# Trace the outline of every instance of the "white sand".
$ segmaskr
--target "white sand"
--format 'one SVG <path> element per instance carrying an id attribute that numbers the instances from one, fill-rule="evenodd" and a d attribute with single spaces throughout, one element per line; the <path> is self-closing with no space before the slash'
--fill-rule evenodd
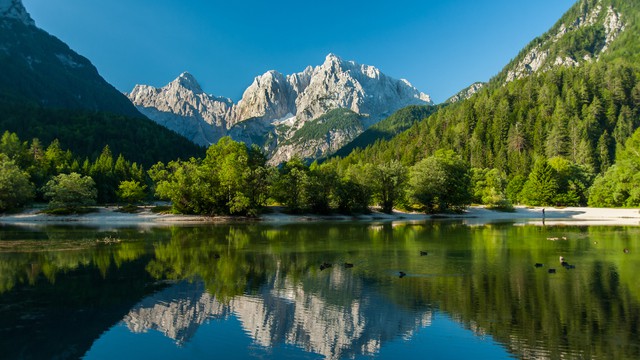
<path id="1" fill-rule="evenodd" d="M 273 212 L 263 215 L 258 219 L 235 218 L 229 217 L 211 217 L 187 215 L 157 214 L 151 212 L 151 207 L 146 207 L 138 214 L 118 213 L 116 207 L 101 207 L 98 212 L 82 215 L 56 216 L 43 214 L 37 209 L 31 209 L 18 214 L 0 216 L 0 224 L 9 224 L 25 226 L 72 224 L 101 227 L 123 227 L 138 226 L 142 227 L 161 226 L 180 224 L 190 224 L 247 221 L 259 221 L 271 223 L 293 223 L 311 221 L 378 221 L 411 222 L 433 219 L 451 219 L 460 220 L 469 225 L 478 225 L 494 222 L 510 221 L 523 224 L 546 225 L 560 225 L 564 224 L 585 225 L 640 225 L 640 211 L 636 209 L 618 209 L 575 207 L 559 208 L 545 208 L 544 223 L 542 215 L 542 208 L 517 207 L 515 212 L 501 212 L 488 210 L 483 207 L 472 206 L 464 214 L 432 216 L 418 213 L 406 213 L 397 211 L 392 214 L 386 214 L 377 212 L 367 215 L 355 216 L 333 215 L 329 216 L 311 215 L 290 215 L 282 213 L 280 208 L 272 208 Z"/>

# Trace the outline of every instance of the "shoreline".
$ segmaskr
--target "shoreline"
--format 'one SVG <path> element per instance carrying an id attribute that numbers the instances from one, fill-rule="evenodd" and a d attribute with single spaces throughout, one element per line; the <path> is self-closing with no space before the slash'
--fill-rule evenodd
<path id="1" fill-rule="evenodd" d="M 19 213 L 0 216 L 0 225 L 31 226 L 66 225 L 79 225 L 93 227 L 144 227 L 232 223 L 248 223 L 287 224 L 324 221 L 331 222 L 355 221 L 366 222 L 393 222 L 450 221 L 461 221 L 467 225 L 480 225 L 499 222 L 513 222 L 519 224 L 544 225 L 631 225 L 640 226 L 640 209 L 572 207 L 561 208 L 545 207 L 545 217 L 541 216 L 543 207 L 515 207 L 515 212 L 504 212 L 489 210 L 481 206 L 471 206 L 463 214 L 440 214 L 432 215 L 394 211 L 391 215 L 375 211 L 370 214 L 353 216 L 345 215 L 323 215 L 307 214 L 293 215 L 282 213 L 278 207 L 271 207 L 271 211 L 256 218 L 236 217 L 212 217 L 196 215 L 162 214 L 151 212 L 151 206 L 142 207 L 142 211 L 133 214 L 118 212 L 116 206 L 99 207 L 97 212 L 80 215 L 48 215 L 39 212 L 42 208 L 32 208 Z"/>

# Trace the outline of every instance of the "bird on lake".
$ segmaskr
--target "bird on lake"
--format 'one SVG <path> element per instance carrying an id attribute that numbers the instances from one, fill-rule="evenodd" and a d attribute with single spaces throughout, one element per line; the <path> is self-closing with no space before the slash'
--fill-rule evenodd
<path id="1" fill-rule="evenodd" d="M 426 251 L 420 251 L 420 256 L 424 256 L 428 255 L 428 252 Z"/>
<path id="2" fill-rule="evenodd" d="M 556 273 L 556 269 L 551 268 L 551 269 L 548 270 L 549 275 L 550 274 L 554 274 Z"/>
<path id="3" fill-rule="evenodd" d="M 631 251 L 627 248 L 626 248 L 622 251 L 626 254 L 627 254 Z"/>
<path id="4" fill-rule="evenodd" d="M 325 262 L 324 263 L 320 265 L 320 270 L 323 271 L 325 269 L 332 267 L 332 264 Z"/>
<path id="5" fill-rule="evenodd" d="M 346 263 L 345 261 L 344 266 L 344 268 L 353 268 L 354 265 L 351 263 Z"/>
<path id="6" fill-rule="evenodd" d="M 536 263 L 533 265 L 537 268 L 538 268 L 545 266 L 541 263 Z"/>
<path id="7" fill-rule="evenodd" d="M 402 278 L 406 276 L 406 273 L 402 271 L 400 271 L 399 274 L 399 278 Z"/>
<path id="8" fill-rule="evenodd" d="M 571 269 L 575 269 L 575 265 L 572 265 L 566 262 L 563 256 L 560 256 L 559 260 L 560 260 L 561 265 L 566 269 L 568 270 Z"/>

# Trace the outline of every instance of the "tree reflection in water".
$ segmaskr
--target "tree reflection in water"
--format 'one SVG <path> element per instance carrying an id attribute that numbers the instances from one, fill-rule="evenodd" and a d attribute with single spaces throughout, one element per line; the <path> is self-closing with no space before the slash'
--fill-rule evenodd
<path id="1" fill-rule="evenodd" d="M 237 318 L 255 343 L 266 348 L 286 343 L 332 358 L 375 354 L 388 342 L 399 337 L 411 337 L 414 332 L 428 325 L 436 312 L 443 312 L 478 335 L 491 335 L 519 358 L 640 358 L 640 339 L 638 335 L 640 292 L 635 276 L 640 270 L 639 252 L 623 253 L 622 248 L 638 248 L 639 227 L 540 227 L 505 224 L 470 227 L 458 223 L 436 222 L 420 224 L 312 224 L 277 226 L 255 224 L 168 228 L 141 231 L 121 229 L 112 234 L 124 241 L 109 245 L 94 242 L 106 234 L 88 230 L 48 229 L 41 233 L 22 233 L 15 229 L 2 232 L 0 247 L 0 304 L 5 304 L 26 288 L 43 287 L 43 282 L 55 283 L 74 274 L 96 268 L 104 281 L 113 276 L 124 278 L 151 276 L 158 285 L 172 280 L 171 285 L 138 301 L 120 316 L 131 331 L 158 330 L 180 345 L 188 343 L 202 324 L 212 319 Z M 560 255 L 569 256 L 576 269 L 562 270 L 557 260 Z M 140 263 L 136 271 L 122 272 L 124 263 Z M 80 291 L 71 280 L 67 293 Z M 559 268 L 555 276 L 546 272 L 551 265 Z M 567 236 L 567 241 L 550 241 L 546 238 Z M 322 272 L 319 266 L 325 262 L 335 264 Z M 396 277 L 399 270 L 409 274 L 403 279 Z M 355 264 L 352 269 L 339 266 L 346 262 Z M 28 328 L 29 321 L 13 320 Z M 532 266 L 539 261 L 546 265 L 539 269 Z M 420 250 L 428 250 L 428 256 L 420 256 Z M 103 324 L 103 331 L 114 324 Z"/>

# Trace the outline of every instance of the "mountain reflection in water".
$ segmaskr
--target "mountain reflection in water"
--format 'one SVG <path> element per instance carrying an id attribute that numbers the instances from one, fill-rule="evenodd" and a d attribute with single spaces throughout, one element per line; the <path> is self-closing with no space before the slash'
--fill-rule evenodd
<path id="1" fill-rule="evenodd" d="M 430 325 L 433 311 L 410 311 L 402 309 L 368 287 L 359 279 L 352 279 L 345 269 L 334 268 L 329 276 L 331 280 L 320 285 L 332 286 L 333 278 L 341 278 L 341 289 L 347 297 L 327 299 L 312 291 L 306 291 L 300 283 L 296 284 L 285 277 L 275 277 L 262 287 L 259 294 L 238 296 L 224 303 L 207 293 L 202 283 L 192 283 L 182 282 L 146 298 L 132 309 L 123 320 L 132 332 L 145 332 L 150 329 L 156 330 L 175 340 L 179 345 L 189 341 L 200 325 L 211 319 L 225 319 L 232 315 L 238 318 L 245 332 L 260 346 L 267 348 L 283 343 L 299 346 L 306 351 L 320 354 L 328 358 L 352 357 L 358 355 L 372 355 L 378 352 L 382 343 L 401 336 L 410 337 L 417 330 Z"/>
<path id="2" fill-rule="evenodd" d="M 0 353 L 2 358 L 203 358 L 338 358 L 459 357 L 543 359 L 640 359 L 640 288 L 637 284 L 640 262 L 640 227 L 518 226 L 511 224 L 490 224 L 469 227 L 457 222 L 430 222 L 414 224 L 373 224 L 347 222 L 280 225 L 258 224 L 103 230 L 64 227 L 35 229 L 0 228 Z M 563 255 L 575 268 L 563 269 L 558 258 Z M 121 242 L 107 244 L 98 240 L 117 237 Z M 557 268 L 556 274 L 548 274 L 549 268 Z"/>

